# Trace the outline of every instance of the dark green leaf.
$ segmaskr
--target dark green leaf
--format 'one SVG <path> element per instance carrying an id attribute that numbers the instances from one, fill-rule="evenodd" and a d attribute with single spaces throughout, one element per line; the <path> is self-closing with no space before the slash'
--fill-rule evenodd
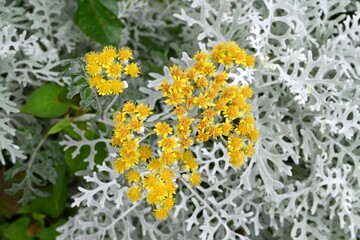
<path id="1" fill-rule="evenodd" d="M 61 219 L 54 224 L 46 228 L 42 228 L 40 232 L 37 235 L 37 237 L 41 240 L 57 239 L 56 238 L 56 237 L 59 233 L 56 230 L 56 228 L 62 225 L 66 222 L 66 219 Z"/>
<path id="2" fill-rule="evenodd" d="M 18 239 L 25 240 L 29 240 L 33 239 L 31 237 L 27 235 L 27 229 L 30 223 L 30 219 L 27 217 L 21 217 L 10 225 L 5 231 L 4 233 L 5 237 L 9 240 L 20 240 Z"/>
<path id="3" fill-rule="evenodd" d="M 70 123 L 70 119 L 68 115 L 65 115 L 67 116 L 63 119 L 62 119 L 58 122 L 48 131 L 48 135 L 56 134 L 57 133 L 61 131 L 70 126 L 71 122 Z"/>
<path id="4" fill-rule="evenodd" d="M 106 7 L 115 5 L 109 1 L 105 4 L 98 0 L 78 0 L 79 7 L 78 8 L 76 21 L 78 26 L 83 32 L 94 40 L 102 44 L 107 45 L 116 45 L 119 43 L 122 26 L 121 22 L 113 12 Z"/>
<path id="5" fill-rule="evenodd" d="M 67 112 L 70 106 L 70 102 L 66 101 L 67 100 L 61 98 L 63 91 L 66 91 L 66 88 L 57 85 L 53 83 L 48 83 L 33 92 L 21 110 L 21 111 L 32 115 L 38 117 L 48 118 L 57 117 L 62 115 Z"/>
<path id="6" fill-rule="evenodd" d="M 90 148 L 89 146 L 85 146 L 80 149 L 80 153 L 74 158 L 72 156 L 72 152 L 74 151 L 75 147 L 71 147 L 71 148 L 65 151 L 65 161 L 69 168 L 70 168 L 70 172 L 73 173 L 77 172 L 77 171 L 86 169 L 88 163 L 83 160 L 90 155 Z"/>

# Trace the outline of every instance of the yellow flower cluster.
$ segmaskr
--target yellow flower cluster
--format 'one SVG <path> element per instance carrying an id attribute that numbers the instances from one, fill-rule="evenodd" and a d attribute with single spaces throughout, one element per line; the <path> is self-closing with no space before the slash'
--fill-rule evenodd
<path id="1" fill-rule="evenodd" d="M 127 193 L 128 199 L 133 202 L 140 201 L 144 193 L 147 203 L 156 206 L 153 214 L 156 219 L 161 220 L 166 219 L 169 215 L 170 210 L 174 207 L 175 201 L 174 196 L 177 190 L 176 178 L 178 178 L 180 173 L 177 169 L 181 169 L 181 173 L 188 173 L 188 178 L 192 187 L 201 184 L 201 175 L 196 171 L 198 164 L 192 152 L 181 150 L 178 143 L 173 134 L 173 129 L 166 123 L 158 123 L 150 129 L 146 127 L 144 122 L 152 113 L 150 107 L 144 104 L 136 105 L 134 102 L 130 101 L 124 104 L 121 111 L 115 113 L 113 119 L 115 123 L 112 140 L 113 145 L 120 148 L 119 156 L 114 162 L 114 167 L 117 172 L 126 175 L 127 181 L 130 187 Z M 157 143 L 162 151 L 153 152 L 150 147 L 150 142 L 149 138 L 155 134 L 159 137 Z"/>
<path id="2" fill-rule="evenodd" d="M 230 163 L 235 167 L 241 167 L 244 163 L 246 156 L 250 157 L 253 153 L 254 149 L 254 143 L 258 140 L 259 132 L 254 128 L 255 120 L 251 113 L 251 105 L 247 103 L 247 99 L 252 97 L 252 90 L 249 85 L 237 86 L 229 86 L 227 83 L 230 69 L 239 65 L 253 67 L 255 63 L 254 57 L 249 55 L 234 42 L 222 43 L 216 44 L 210 53 L 203 51 L 197 52 L 194 56 L 195 64 L 185 69 L 175 65 L 170 68 L 172 83 L 164 81 L 159 88 L 165 98 L 165 103 L 174 107 L 174 114 L 176 114 L 178 120 L 174 130 L 175 134 L 173 138 L 179 139 L 179 144 L 181 148 L 188 149 L 195 141 L 200 143 L 205 142 L 211 139 L 220 139 L 227 143 L 228 150 L 230 158 Z"/>
<path id="3" fill-rule="evenodd" d="M 149 205 L 154 205 L 153 216 L 159 220 L 166 219 L 175 204 L 175 195 L 178 187 L 176 183 L 177 179 L 182 178 L 193 186 L 201 185 L 201 175 L 198 171 L 198 164 L 194 154 L 188 149 L 196 143 L 201 143 L 211 140 L 222 140 L 227 146 L 231 164 L 236 167 L 241 167 L 244 163 L 246 157 L 250 157 L 254 150 L 254 144 L 259 136 L 259 132 L 254 128 L 255 120 L 251 113 L 251 107 L 247 100 L 252 97 L 252 90 L 249 85 L 239 86 L 229 86 L 227 82 L 230 69 L 239 65 L 254 67 L 254 57 L 249 55 L 234 42 L 216 44 L 211 52 L 199 51 L 194 56 L 195 63 L 186 69 L 176 65 L 170 68 L 172 82 L 164 81 L 159 88 L 165 99 L 165 103 L 173 107 L 173 117 L 166 121 L 160 121 L 153 123 L 145 121 L 152 113 L 151 108 L 143 104 L 138 105 L 131 101 L 125 103 L 120 111 L 116 112 L 113 117 L 115 123 L 112 140 L 113 145 L 120 148 L 119 155 L 114 162 L 114 167 L 116 171 L 126 176 L 129 187 L 127 196 L 130 201 L 135 202 L 145 198 Z"/>
<path id="4" fill-rule="evenodd" d="M 123 92 L 123 89 L 127 87 L 127 84 L 121 80 L 122 78 L 122 73 L 131 77 L 138 77 L 140 73 L 140 68 L 137 63 L 132 63 L 128 62 L 133 58 L 132 50 L 128 48 L 122 48 L 118 50 L 111 46 L 107 46 L 100 52 L 91 52 L 85 55 L 85 62 L 86 64 L 85 69 L 89 76 L 89 83 L 90 87 L 95 87 L 99 95 L 115 95 Z"/>

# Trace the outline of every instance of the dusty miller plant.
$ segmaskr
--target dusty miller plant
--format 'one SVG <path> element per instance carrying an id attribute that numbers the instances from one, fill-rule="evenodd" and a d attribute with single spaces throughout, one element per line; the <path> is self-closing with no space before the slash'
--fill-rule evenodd
<path id="1" fill-rule="evenodd" d="M 359 15 L 360 5 L 354 1 L 277 1 L 273 0 L 259 1 L 222 1 L 196 0 L 183 2 L 174 17 L 184 24 L 181 31 L 191 43 L 182 45 L 182 61 L 174 58 L 174 63 L 186 65 L 190 60 L 186 52 L 193 53 L 196 41 L 203 50 L 220 41 L 235 41 L 245 49 L 251 49 L 257 57 L 257 63 L 254 69 L 234 69 L 231 75 L 234 84 L 250 83 L 254 87 L 253 112 L 261 136 L 255 147 L 255 154 L 239 172 L 229 166 L 226 148 L 220 143 L 194 147 L 196 158 L 201 162 L 199 172 L 203 174 L 202 185 L 196 189 L 190 188 L 186 182 L 179 182 L 176 207 L 173 214 L 166 221 L 154 221 L 150 213 L 152 209 L 141 203 L 132 204 L 126 198 L 124 182 L 111 166 L 115 151 L 109 141 L 110 128 L 97 130 L 99 138 L 92 140 L 86 139 L 82 130 L 74 127 L 81 139 L 77 141 L 67 136 L 61 143 L 65 148 L 75 147 L 74 158 L 82 146 L 90 146 L 89 165 L 88 170 L 77 173 L 83 176 L 88 185 L 79 187 L 79 192 L 74 198 L 73 206 L 80 206 L 78 213 L 59 229 L 60 239 L 276 239 L 356 239 L 359 234 L 359 175 L 360 144 L 359 121 L 359 85 L 360 81 Z M 154 106 L 161 96 L 151 89 L 158 87 L 162 80 L 170 77 L 169 68 L 164 68 L 164 74 L 153 73 L 146 90 L 142 89 L 149 97 L 138 101 Z M 95 146 L 100 142 L 105 144 L 109 155 L 100 165 L 93 161 L 96 152 Z M 165 107 L 157 119 L 171 110 Z M 107 122 L 106 114 L 95 121 Z M 105 108 L 110 103 L 105 101 L 100 105 Z M 88 128 L 97 127 L 89 121 Z"/>

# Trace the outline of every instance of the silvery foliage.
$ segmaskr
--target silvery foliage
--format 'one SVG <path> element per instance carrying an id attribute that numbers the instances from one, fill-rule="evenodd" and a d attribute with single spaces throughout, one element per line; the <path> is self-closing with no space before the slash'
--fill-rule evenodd
<path id="1" fill-rule="evenodd" d="M 226 148 L 220 143 L 214 143 L 203 146 L 196 146 L 192 149 L 201 163 L 200 168 L 203 178 L 202 186 L 191 189 L 186 182 L 180 181 L 175 210 L 165 222 L 154 221 L 150 215 L 150 208 L 143 202 L 130 205 L 125 196 L 126 187 L 123 177 L 116 174 L 111 167 L 112 153 L 93 173 L 90 169 L 80 173 L 89 184 L 87 188 L 80 188 L 80 193 L 75 197 L 74 206 L 83 206 L 76 215 L 58 229 L 61 233 L 58 239 L 322 239 L 355 239 L 359 235 L 360 219 L 359 161 L 360 157 L 359 107 L 360 95 L 359 31 L 360 5 L 349 0 L 324 0 L 316 1 L 300 0 L 228 1 L 210 0 L 183 1 L 176 17 L 187 25 L 182 28 L 182 33 L 191 44 L 186 43 L 181 46 L 189 54 L 194 52 L 194 42 L 200 41 L 200 48 L 205 49 L 218 41 L 234 40 L 242 47 L 253 52 L 258 57 L 255 69 L 234 69 L 232 73 L 232 84 L 252 83 L 255 92 L 252 102 L 256 125 L 261 135 L 254 155 L 241 170 L 233 169 L 228 163 Z M 161 98 L 153 92 L 163 79 L 171 80 L 168 68 L 164 68 L 164 75 L 153 74 L 146 91 L 149 96 L 144 102 L 154 105 Z M 187 66 L 192 63 L 188 54 L 183 53 L 182 60 L 173 61 Z M 164 108 L 162 113 L 152 119 L 164 118 L 170 109 Z"/>
<path id="2" fill-rule="evenodd" d="M 60 1 L 42 0 L 22 1 L 24 2 L 0 0 L 0 121 L 0 164 L 5 164 L 8 158 L 14 165 L 6 174 L 10 178 L 23 171 L 27 172 L 23 181 L 13 186 L 10 192 L 16 192 L 24 189 L 20 202 L 25 203 L 32 199 L 34 195 L 42 195 L 42 191 L 37 191 L 36 186 L 44 186 L 48 182 L 55 183 L 56 173 L 52 165 L 47 151 L 43 151 L 33 158 L 32 153 L 42 137 L 29 129 L 35 125 L 33 117 L 18 113 L 28 96 L 24 94 L 30 89 L 40 86 L 46 82 L 52 82 L 63 85 L 68 83 L 68 78 L 61 76 L 62 58 L 75 50 L 75 45 L 80 36 L 74 25 L 67 16 L 69 6 L 65 0 Z M 28 142 L 23 142 L 25 138 Z"/>

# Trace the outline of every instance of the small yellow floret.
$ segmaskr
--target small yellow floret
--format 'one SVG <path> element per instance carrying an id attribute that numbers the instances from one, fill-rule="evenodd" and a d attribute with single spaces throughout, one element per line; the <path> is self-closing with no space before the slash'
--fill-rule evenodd
<path id="1" fill-rule="evenodd" d="M 166 137 L 170 134 L 171 134 L 173 130 L 168 123 L 164 122 L 159 122 L 155 124 L 154 132 L 159 136 Z"/>
<path id="2" fill-rule="evenodd" d="M 192 173 L 189 180 L 190 180 L 191 187 L 192 186 L 199 186 L 201 182 L 201 174 L 200 174 L 196 172 L 192 172 Z"/>
<path id="3" fill-rule="evenodd" d="M 128 183 L 134 182 L 138 182 L 140 180 L 140 176 L 139 172 L 134 169 L 130 170 L 126 175 L 128 180 Z"/>
<path id="4" fill-rule="evenodd" d="M 125 103 L 124 104 L 122 108 L 122 112 L 127 114 L 131 114 L 135 113 L 136 107 L 135 103 L 133 101 L 129 101 Z"/>
<path id="5" fill-rule="evenodd" d="M 160 174 L 159 174 L 161 179 L 166 182 L 169 181 L 171 181 L 174 176 L 174 173 L 169 169 L 165 168 L 161 170 Z"/>
<path id="6" fill-rule="evenodd" d="M 152 157 L 152 152 L 149 146 L 145 145 L 142 145 L 138 150 L 140 154 L 142 160 L 146 160 Z"/>
<path id="7" fill-rule="evenodd" d="M 147 167 L 150 171 L 155 172 L 159 170 L 160 170 L 160 167 L 161 169 L 163 165 L 162 162 L 158 159 L 154 159 L 152 160 L 151 160 L 147 166 Z"/>
<path id="8" fill-rule="evenodd" d="M 116 80 L 109 80 L 110 86 L 111 86 L 111 90 L 112 94 L 118 94 L 123 92 L 123 84 L 120 80 L 114 79 Z"/>
<path id="9" fill-rule="evenodd" d="M 153 214 L 156 220 L 164 220 L 168 218 L 169 214 L 169 209 L 167 208 L 160 208 L 156 209 L 153 213 Z"/>
<path id="10" fill-rule="evenodd" d="M 126 165 L 124 161 L 120 158 L 117 158 L 114 162 L 114 167 L 115 171 L 120 173 L 124 173 Z"/>
<path id="11" fill-rule="evenodd" d="M 89 78 L 89 83 L 90 87 L 95 87 L 103 80 L 101 76 L 97 75 Z"/>
<path id="12" fill-rule="evenodd" d="M 111 78 L 111 77 L 116 79 L 117 78 L 120 76 L 122 69 L 122 65 L 118 63 L 113 63 L 109 65 L 106 68 L 106 73 L 109 78 Z"/>
<path id="13" fill-rule="evenodd" d="M 151 114 L 152 114 L 151 109 L 149 105 L 146 105 L 142 103 L 139 105 L 138 105 L 136 109 L 137 113 L 136 115 L 137 117 L 146 118 Z"/>
<path id="14" fill-rule="evenodd" d="M 173 208 L 175 203 L 175 199 L 172 197 L 168 197 L 164 199 L 162 204 L 164 208 L 168 209 L 172 209 Z"/>
<path id="15" fill-rule="evenodd" d="M 131 187 L 127 192 L 127 196 L 128 198 L 131 202 L 135 202 L 141 199 L 141 191 L 140 187 L 136 185 L 136 186 Z"/>
<path id="16" fill-rule="evenodd" d="M 141 68 L 139 67 L 137 63 L 131 63 L 127 65 L 124 70 L 125 70 L 124 72 L 125 74 L 130 76 L 133 77 L 138 77 L 140 73 Z"/>
<path id="17" fill-rule="evenodd" d="M 133 58 L 133 54 L 131 49 L 127 47 L 124 47 L 120 49 L 118 53 L 118 58 L 121 60 L 126 60 L 131 59 Z"/>
<path id="18" fill-rule="evenodd" d="M 173 152 L 171 151 L 175 150 L 178 145 L 178 144 L 174 137 L 169 137 L 171 138 L 164 138 L 159 141 L 158 142 L 159 146 L 161 147 L 164 152 Z"/>

